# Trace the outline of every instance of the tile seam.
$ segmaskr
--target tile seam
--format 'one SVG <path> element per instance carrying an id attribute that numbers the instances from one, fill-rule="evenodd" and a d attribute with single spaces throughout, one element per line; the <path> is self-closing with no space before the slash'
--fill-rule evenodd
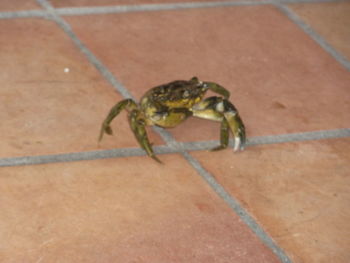
<path id="1" fill-rule="evenodd" d="M 122 95 L 122 97 L 127 98 L 135 99 L 129 91 L 125 89 L 123 85 L 108 69 L 83 43 L 76 35 L 68 23 L 56 13 L 55 9 L 45 0 L 36 0 L 40 4 L 50 12 L 50 19 L 54 21 L 69 37 L 80 51 L 85 55 L 88 60 L 100 73 L 112 86 L 118 93 Z M 159 134 L 168 145 L 173 144 L 173 139 L 170 133 L 164 130 L 157 127 L 152 127 L 153 130 Z"/>
<path id="2" fill-rule="evenodd" d="M 282 1 L 274 0 L 245 0 L 241 1 L 231 1 L 209 2 L 186 2 L 178 3 L 156 4 L 147 4 L 125 5 L 102 6 L 68 7 L 55 8 L 57 14 L 64 16 L 75 15 L 105 14 L 121 13 L 142 12 L 160 11 L 188 9 L 203 8 L 214 8 L 236 6 L 248 6 L 267 5 L 271 5 L 281 3 L 312 3 L 335 2 L 345 1 L 343 0 L 280 0 Z"/>
<path id="3" fill-rule="evenodd" d="M 253 218 L 240 204 L 233 196 L 228 193 L 225 189 L 207 170 L 203 168 L 199 161 L 187 152 L 183 152 L 182 154 L 184 157 L 190 164 L 210 186 L 217 194 L 225 202 L 255 234 L 267 247 L 271 249 L 274 254 L 279 258 L 281 262 L 286 263 L 292 263 L 292 262 L 283 249 L 278 246 L 270 236 Z"/>
<path id="4" fill-rule="evenodd" d="M 26 18 L 33 18 L 37 17 L 42 18 L 48 18 L 48 15 L 46 11 L 40 10 L 23 10 L 19 11 L 14 11 L 4 12 L 0 12 L 0 19 L 9 19 Z"/>
<path id="5" fill-rule="evenodd" d="M 293 22 L 298 26 L 311 38 L 329 54 L 339 63 L 343 66 L 348 70 L 350 71 L 350 61 L 348 60 L 322 37 L 314 30 L 313 31 L 312 27 L 305 22 L 293 11 L 287 6 L 284 4 L 278 3 L 273 4 Z"/>
<path id="6" fill-rule="evenodd" d="M 95 160 L 109 158 L 116 158 L 140 156 L 146 156 L 146 153 L 140 148 L 115 148 L 117 149 L 103 150 L 99 150 L 80 152 L 44 155 L 11 157 L 7 158 L 0 158 L 0 167 L 18 166 L 27 165 L 46 164 L 50 163 L 79 161 L 90 160 Z M 275 144 L 293 142 L 297 142 L 313 140 L 332 139 L 350 137 L 350 129 L 341 129 L 339 130 L 334 130 L 310 132 L 302 133 L 288 134 L 265 136 L 261 136 L 248 138 L 247 147 L 269 144 Z M 170 145 L 162 145 L 153 147 L 156 154 L 160 155 L 174 153 L 181 153 L 184 151 L 198 151 L 209 150 L 218 145 L 220 141 L 212 141 L 177 142 Z M 233 140 L 230 140 L 230 147 L 233 148 Z"/>
<path id="7" fill-rule="evenodd" d="M 281 248 L 275 244 L 271 237 L 259 226 L 244 208 L 240 206 L 238 202 L 228 193 L 225 190 L 215 179 L 212 175 L 201 166 L 199 162 L 186 151 L 181 151 L 182 156 L 184 157 L 199 174 L 211 187 L 237 214 L 245 223 L 260 239 L 264 244 L 268 246 L 277 257 L 283 262 L 290 263 L 291 261 Z M 51 19 L 55 21 L 73 41 L 83 53 L 87 56 L 90 63 L 93 62 L 88 55 L 92 55 L 96 59 L 94 64 L 96 68 L 96 62 L 99 62 L 95 56 L 88 50 L 74 33 L 67 22 L 59 16 L 49 3 L 45 0 L 37 0 L 38 3 L 45 8 L 50 14 Z M 169 148 L 177 148 L 177 143 L 170 133 L 166 132 L 163 133 L 159 128 L 158 131 L 163 138 Z M 116 81 L 117 81 L 114 77 L 102 63 L 97 63 L 100 67 L 101 74 L 106 78 L 104 74 L 105 70 L 110 73 L 110 76 Z M 130 93 L 120 84 L 119 90 L 130 96 Z M 80 48 L 85 47 L 85 52 Z"/>
<path id="8" fill-rule="evenodd" d="M 194 2 L 180 3 L 158 4 L 121 5 L 105 6 L 70 7 L 65 7 L 57 8 L 51 7 L 58 14 L 64 16 L 94 15 L 102 14 L 125 13 L 137 12 L 154 11 L 179 10 L 180 9 L 207 8 L 238 6 L 250 6 L 274 4 L 303 3 L 312 3 L 335 2 L 341 2 L 345 0 L 283 0 L 279 1 L 273 0 L 264 0 L 260 1 L 256 0 L 250 1 L 233 1 L 211 2 Z M 22 10 L 18 11 L 0 11 L 0 19 L 5 19 L 28 18 L 35 17 L 48 18 L 49 15 L 47 11 L 39 10 Z"/>
<path id="9" fill-rule="evenodd" d="M 61 18 L 56 14 L 54 9 L 46 6 L 47 2 L 44 0 L 37 0 L 38 3 L 43 5 L 43 7 L 47 7 L 51 14 L 50 18 L 64 31 L 73 42 L 79 50 L 81 52 L 86 56 L 88 60 L 114 88 L 117 91 L 125 98 L 130 98 L 134 99 L 130 92 L 127 91 L 123 86 L 120 81 L 117 80 L 114 76 L 97 58 L 80 40 L 74 33 L 69 24 Z"/>
<path id="10" fill-rule="evenodd" d="M 260 5 L 272 4 L 274 0 L 264 0 L 260 1 L 241 1 L 209 2 L 189 2 L 179 3 L 157 4 L 126 5 L 104 6 L 82 7 L 73 7 L 57 8 L 56 10 L 58 14 L 63 16 L 76 15 L 104 14 L 122 13 L 143 12 L 161 11 L 174 10 L 186 9 L 205 8 L 211 8 L 222 7 L 237 6 Z"/>

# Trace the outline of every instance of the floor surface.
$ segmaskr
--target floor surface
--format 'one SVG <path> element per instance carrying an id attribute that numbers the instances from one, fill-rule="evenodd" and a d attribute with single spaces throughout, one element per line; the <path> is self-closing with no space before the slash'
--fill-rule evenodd
<path id="1" fill-rule="evenodd" d="M 241 262 L 350 263 L 350 1 L 296 0 L 191 1 L 187 0 L 0 0 L 0 7 L 0 188 L 0 263 L 34 262 L 210 262 Z M 139 100 L 149 88 L 175 80 L 188 80 L 193 77 L 218 83 L 231 91 L 230 100 L 237 108 L 245 124 L 248 140 L 245 151 L 235 152 L 230 148 L 216 152 L 207 151 L 219 144 L 220 123 L 193 118 L 172 129 L 147 128 L 148 136 L 162 165 L 148 157 L 138 144 L 129 126 L 125 111 L 112 122 L 113 136 L 105 136 L 101 142 L 97 142 L 101 124 L 111 107 L 124 98 Z"/>

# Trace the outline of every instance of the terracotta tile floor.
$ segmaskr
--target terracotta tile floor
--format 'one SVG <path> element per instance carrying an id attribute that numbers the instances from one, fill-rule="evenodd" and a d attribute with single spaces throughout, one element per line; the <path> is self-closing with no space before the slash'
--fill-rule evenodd
<path id="1" fill-rule="evenodd" d="M 175 3 L 190 2 L 194 2 L 196 1 L 186 0 L 98 0 L 100 1 L 92 0 L 52 0 L 51 3 L 56 7 L 70 7 L 103 6 L 125 5 L 147 4 L 156 4 Z M 221 0 L 204 0 L 200 2 L 215 2 L 215 1 L 219 2 Z"/>
<path id="2" fill-rule="evenodd" d="M 40 5 L 35 2 L 37 1 L 33 0 L 16 0 L 15 2 L 12 0 L 1 0 L 0 3 L 0 10 L 1 12 L 6 11 L 30 10 L 39 9 L 40 7 Z"/>
<path id="3" fill-rule="evenodd" d="M 29 1 L 0 1 L 0 120 L 0 262 L 249 262 L 350 263 L 350 65 L 349 58 L 350 30 L 349 1 L 307 1 L 269 2 L 158 0 L 127 1 L 123 0 L 33 0 Z M 220 124 L 193 118 L 166 132 L 148 128 L 148 134 L 163 165 L 153 161 L 139 147 L 130 129 L 125 111 L 113 123 L 114 136 L 105 136 L 99 145 L 97 140 L 101 123 L 112 106 L 129 94 L 138 100 L 151 87 L 177 79 L 189 79 L 193 76 L 219 83 L 227 88 L 245 123 L 249 141 L 245 151 L 236 153 L 229 149 L 218 152 L 208 152 L 209 146 L 218 144 Z"/>
<path id="4" fill-rule="evenodd" d="M 304 20 L 309 24 L 324 38 L 333 46 L 340 52 L 350 60 L 350 21 L 349 17 L 350 9 L 350 1 L 340 1 L 338 2 L 328 2 L 317 4 L 291 4 L 290 7 Z M 338 21 L 335 24 L 334 21 Z M 337 32 L 335 35 L 334 31 Z"/>

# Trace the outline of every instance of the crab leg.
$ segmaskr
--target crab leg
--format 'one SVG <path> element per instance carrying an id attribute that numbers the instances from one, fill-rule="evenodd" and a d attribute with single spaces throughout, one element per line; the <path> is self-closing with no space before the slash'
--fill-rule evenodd
<path id="1" fill-rule="evenodd" d="M 217 84 L 213 82 L 203 82 L 204 85 L 207 86 L 208 89 L 223 96 L 226 100 L 227 99 L 230 97 L 230 92 L 223 87 L 218 84 Z"/>
<path id="2" fill-rule="evenodd" d="M 101 141 L 105 132 L 110 135 L 114 134 L 110 126 L 110 124 L 115 117 L 124 109 L 130 111 L 134 109 L 137 109 L 137 104 L 131 99 L 126 99 L 119 102 L 113 107 L 112 108 L 104 121 L 102 125 L 99 137 L 99 139 L 97 140 Z"/>
<path id="3" fill-rule="evenodd" d="M 220 145 L 210 150 L 212 151 L 216 151 L 227 148 L 229 141 L 229 126 L 227 120 L 223 118 L 221 123 L 220 132 Z"/>
<path id="4" fill-rule="evenodd" d="M 140 111 L 136 109 L 137 110 L 132 110 L 129 114 L 129 118 L 130 126 L 136 138 L 140 145 L 146 152 L 149 156 L 155 160 L 160 163 L 162 163 L 156 156 L 153 151 L 151 144 L 149 141 L 145 127 L 145 120 L 141 117 L 140 116 Z"/>

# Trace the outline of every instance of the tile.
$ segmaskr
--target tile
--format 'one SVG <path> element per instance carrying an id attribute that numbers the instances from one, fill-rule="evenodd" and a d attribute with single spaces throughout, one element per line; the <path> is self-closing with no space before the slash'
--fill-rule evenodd
<path id="1" fill-rule="evenodd" d="M 350 121 L 346 113 L 350 111 L 348 87 L 350 83 L 350 74 L 296 25 L 274 7 L 268 6 L 245 6 L 238 7 L 177 10 L 157 12 L 148 12 L 70 17 L 64 17 L 72 26 L 75 33 L 105 64 L 138 99 L 150 88 L 177 79 L 189 79 L 196 74 L 201 79 L 219 83 L 231 91 L 231 100 L 239 110 L 247 128 L 248 136 L 278 134 L 350 127 Z M 169 131 L 180 141 L 191 141 L 219 139 L 219 124 L 194 118 Z"/>
<path id="2" fill-rule="evenodd" d="M 98 6 L 103 6 L 122 5 L 126 5 L 147 4 L 169 4 L 174 3 L 191 2 L 195 2 L 192 0 L 139 0 L 98 0 L 100 1 L 92 0 L 51 0 L 52 5 L 53 5 L 58 8 L 61 7 L 65 7 Z M 219 1 L 221 0 L 202 0 L 199 2 L 212 2 Z"/>
<path id="3" fill-rule="evenodd" d="M 265 247 L 240 219 L 228 207 L 196 173 L 183 158 L 177 155 L 165 155 L 161 158 L 167 164 L 161 165 L 145 157 L 134 157 L 122 159 L 108 159 L 82 162 L 0 168 L 0 205 L 1 209 L 0 218 L 1 253 L 0 262 L 191 262 L 279 262 L 269 249 Z"/>
<path id="4" fill-rule="evenodd" d="M 15 0 L 17 1 L 9 0 L 1 0 L 0 3 L 0 12 L 13 11 L 25 10 L 40 9 L 41 7 L 37 4 L 35 0 Z"/>
<path id="5" fill-rule="evenodd" d="M 350 15 L 350 1 L 337 1 L 339 2 L 334 2 L 306 4 L 292 4 L 288 6 L 305 22 L 309 25 L 332 46 L 349 60 L 350 60 Z"/>
<path id="6" fill-rule="evenodd" d="M 236 154 L 228 150 L 215 153 L 203 152 L 193 152 L 194 157 L 199 159 L 203 166 L 216 177 L 216 178 L 256 219 L 280 246 L 290 255 L 292 262 L 298 263 L 303 262 L 317 263 L 324 262 L 344 263 L 350 260 L 350 214 L 349 210 L 350 200 L 350 138 L 339 139 L 249 147 L 244 153 Z"/>
<path id="7" fill-rule="evenodd" d="M 111 107 L 121 98 L 88 61 L 72 42 L 54 22 L 38 19 L 12 19 L 10 20 L 0 20 L 0 65 L 2 69 L 0 76 L 0 117 L 1 121 L 0 132 L 1 136 L 0 145 L 0 157 L 49 154 L 65 152 L 85 151 L 99 149 L 129 147 L 139 147 L 130 129 L 125 112 L 113 124 L 115 136 L 106 136 L 99 147 L 97 141 L 101 124 Z M 161 139 L 150 131 L 151 140 L 157 144 L 161 143 Z"/>

